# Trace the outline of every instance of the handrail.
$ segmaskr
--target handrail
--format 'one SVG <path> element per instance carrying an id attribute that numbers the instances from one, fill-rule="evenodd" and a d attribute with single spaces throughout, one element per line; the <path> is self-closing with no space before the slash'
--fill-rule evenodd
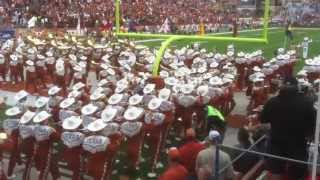
<path id="1" fill-rule="evenodd" d="M 228 164 L 220 170 L 219 169 L 219 174 L 220 174 L 224 171 L 235 162 L 238 160 L 248 152 L 243 152 L 240 154 L 235 158 Z M 264 139 L 266 138 L 266 135 L 265 135 L 261 137 L 255 142 L 255 143 L 250 146 L 247 150 L 250 150 L 254 147 Z"/>

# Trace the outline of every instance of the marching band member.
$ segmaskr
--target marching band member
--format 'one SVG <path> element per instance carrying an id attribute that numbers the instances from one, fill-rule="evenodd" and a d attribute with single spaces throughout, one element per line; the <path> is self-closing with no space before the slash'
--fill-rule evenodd
<path id="1" fill-rule="evenodd" d="M 83 153 L 82 144 L 84 140 L 85 136 L 84 134 L 80 132 L 79 127 L 80 127 L 82 123 L 82 119 L 78 116 L 72 116 L 67 118 L 63 120 L 62 126 L 64 131 L 61 135 L 61 139 L 63 143 L 65 146 L 64 150 L 62 152 L 62 159 L 64 159 L 68 164 L 68 168 L 73 172 L 72 176 L 72 180 L 80 180 L 83 178 L 84 168 L 84 160 Z"/>
<path id="2" fill-rule="evenodd" d="M 124 116 L 125 122 L 121 124 L 120 129 L 120 130 L 124 135 L 126 137 L 127 143 L 127 155 L 130 162 L 130 167 L 134 169 L 137 169 L 139 165 L 139 158 L 141 154 L 141 150 L 145 133 L 143 127 L 143 123 L 142 123 L 144 116 L 144 109 L 142 108 L 137 107 L 133 106 L 131 106 L 125 111 Z"/>
<path id="3" fill-rule="evenodd" d="M 115 160 L 115 157 L 120 147 L 120 145 L 123 141 L 123 135 L 120 133 L 119 128 L 120 127 L 118 123 L 113 122 L 116 117 L 118 114 L 118 110 L 114 108 L 110 107 L 111 108 L 107 108 L 102 112 L 101 117 L 107 124 L 102 133 L 110 139 L 110 142 L 109 147 L 107 152 L 108 154 L 107 162 L 106 179 L 109 179 L 112 171 Z"/>
<path id="4" fill-rule="evenodd" d="M 151 157 L 151 172 L 154 172 L 158 159 L 160 153 L 160 149 L 162 144 L 161 140 L 163 140 L 162 137 L 163 133 L 163 129 L 162 125 L 165 119 L 165 115 L 160 111 L 160 107 L 162 103 L 162 100 L 158 98 L 154 98 L 148 103 L 148 108 L 150 111 L 145 114 L 145 120 L 144 118 L 145 126 L 146 140 L 149 140 L 150 149 Z"/>
<path id="5" fill-rule="evenodd" d="M 18 160 L 20 160 L 20 147 L 21 147 L 19 135 L 19 126 L 20 116 L 22 112 L 18 107 L 13 107 L 7 110 L 6 109 L 5 115 L 10 118 L 3 121 L 3 128 L 7 135 L 8 134 L 10 139 L 9 140 L 5 146 L 9 146 L 13 148 L 10 151 L 10 156 L 7 173 L 8 179 L 13 179 L 16 177 L 13 173 L 15 167 Z"/>
<path id="6" fill-rule="evenodd" d="M 52 114 L 52 120 L 53 118 L 54 122 L 58 122 L 59 120 L 59 105 L 62 100 L 62 97 L 59 97 L 58 94 L 61 90 L 62 89 L 56 86 L 52 86 L 48 91 L 49 99 L 48 104 L 48 108 L 51 114 Z"/>
<path id="7" fill-rule="evenodd" d="M 53 56 L 53 52 L 51 51 L 47 51 L 46 54 L 47 57 L 45 58 L 45 62 L 48 74 L 52 82 L 55 82 L 55 74 L 54 76 L 55 68 L 55 57 Z"/>
<path id="8" fill-rule="evenodd" d="M 33 122 L 37 124 L 36 125 L 34 129 L 34 136 L 36 141 L 35 144 L 35 159 L 34 157 L 36 169 L 40 172 L 37 179 L 42 180 L 46 180 L 48 177 L 48 173 L 50 172 L 52 176 L 53 180 L 58 180 L 60 177 L 60 173 L 57 164 L 57 160 L 54 156 L 53 151 L 53 144 L 58 141 L 59 141 L 60 137 L 60 133 L 55 130 L 54 128 L 49 126 L 48 124 L 51 117 L 51 116 L 52 115 L 45 111 L 40 111 L 42 112 L 37 113 L 33 119 Z"/>
<path id="9" fill-rule="evenodd" d="M 159 90 L 158 98 L 162 100 L 162 102 L 160 106 L 160 110 L 165 116 L 164 123 L 163 121 L 162 128 L 162 141 L 161 139 L 162 144 L 162 148 L 164 148 L 166 143 L 167 137 L 168 134 L 171 127 L 175 120 L 175 107 L 173 102 L 171 102 L 171 90 L 166 88 Z"/>
<path id="10" fill-rule="evenodd" d="M 40 80 L 41 83 L 44 89 L 48 88 L 46 86 L 46 79 L 45 79 L 47 74 L 46 70 L 47 72 L 45 61 L 45 57 L 43 55 L 39 54 L 38 54 L 36 59 L 37 59 L 35 63 L 35 67 L 37 75 L 37 79 Z"/>
<path id="11" fill-rule="evenodd" d="M 25 88 L 27 91 L 31 85 L 32 89 L 31 92 L 39 92 L 37 86 L 37 75 L 36 70 L 34 64 L 34 62 L 30 60 L 26 61 L 26 66 L 27 64 L 26 71 L 26 76 L 27 74 Z"/>
<path id="12" fill-rule="evenodd" d="M 109 146 L 110 144 L 110 139 L 102 134 L 102 130 L 108 125 L 101 119 L 97 119 L 99 120 L 94 121 L 89 124 L 87 128 L 90 133 L 90 135 L 85 138 L 83 143 L 82 146 L 85 151 L 89 152 L 88 156 L 88 160 L 86 166 L 87 171 L 90 176 L 94 178 L 94 180 L 107 179 L 108 165 L 108 159 L 110 159 L 113 153 L 109 154 L 108 153 L 109 150 L 114 147 Z"/>
<path id="13" fill-rule="evenodd" d="M 35 141 L 33 132 L 35 127 L 33 124 L 31 120 L 32 120 L 36 113 L 28 110 L 23 115 L 20 120 L 19 132 L 21 140 L 21 152 L 24 153 L 26 158 L 25 167 L 23 174 L 23 180 L 29 180 L 30 178 L 30 173 L 32 166 L 32 164 L 34 159 L 34 155 L 35 145 L 34 147 Z"/>
<path id="14" fill-rule="evenodd" d="M 9 64 L 10 72 L 10 81 L 14 82 L 12 83 L 15 84 L 19 82 L 19 74 L 18 61 L 18 57 L 16 55 L 12 54 L 11 56 L 10 54 L 10 60 Z"/>

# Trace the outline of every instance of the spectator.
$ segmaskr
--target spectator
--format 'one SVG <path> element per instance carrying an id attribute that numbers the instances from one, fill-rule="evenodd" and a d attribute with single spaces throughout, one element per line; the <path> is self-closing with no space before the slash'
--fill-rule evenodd
<path id="1" fill-rule="evenodd" d="M 268 146 L 268 153 L 275 155 L 306 161 L 307 161 L 307 138 L 312 137 L 313 131 L 315 126 L 316 110 L 314 109 L 312 100 L 298 92 L 298 83 L 296 79 L 292 77 L 285 79 L 284 84 L 280 89 L 279 94 L 268 101 L 262 110 L 260 120 L 261 118 L 262 123 L 270 123 L 271 127 L 270 132 L 270 138 Z M 305 165 L 270 158 L 267 161 L 267 168 L 272 174 L 270 179 L 282 179 L 282 175 L 285 173 L 288 175 L 290 180 L 300 179 L 304 178 L 307 172 L 307 166 Z"/>
<path id="2" fill-rule="evenodd" d="M 199 152 L 199 153 L 196 160 L 196 171 L 198 179 L 199 180 L 206 180 L 214 177 L 215 172 L 213 172 L 215 164 L 216 147 L 215 149 L 217 142 L 218 144 L 221 138 L 220 135 L 218 131 L 213 130 L 209 132 L 209 134 L 208 139 L 210 144 L 207 148 Z M 231 160 L 228 154 L 220 150 L 219 155 L 219 164 L 220 170 L 225 167 L 229 165 L 231 165 L 229 167 L 219 174 L 219 180 L 231 180 L 235 179 L 235 176 L 233 171 L 233 167 L 231 163 Z"/>
<path id="3" fill-rule="evenodd" d="M 178 149 L 174 147 L 173 147 L 169 149 L 168 154 L 168 166 L 169 166 L 165 172 L 159 177 L 159 180 L 184 180 L 186 179 L 188 175 L 188 171 L 187 170 L 181 163 L 181 155 Z"/>
<path id="4" fill-rule="evenodd" d="M 189 180 L 196 179 L 195 167 L 195 163 L 197 156 L 200 151 L 204 149 L 204 145 L 196 140 L 196 134 L 194 130 L 190 128 L 191 129 L 187 129 L 186 134 L 186 143 L 179 148 L 179 151 L 181 155 L 182 163 L 186 168 L 189 172 Z"/>
<path id="5" fill-rule="evenodd" d="M 234 169 L 242 175 L 246 174 L 259 160 L 259 156 L 258 158 L 256 155 L 248 153 L 246 153 L 239 159 L 233 163 Z M 245 149 L 249 149 L 251 146 L 252 145 L 249 138 L 250 138 L 249 132 L 244 128 L 240 128 L 238 132 L 238 136 L 237 136 L 239 144 L 235 145 L 235 147 Z M 242 152 L 238 151 L 235 151 L 232 155 L 232 159 L 234 159 L 238 157 Z"/>

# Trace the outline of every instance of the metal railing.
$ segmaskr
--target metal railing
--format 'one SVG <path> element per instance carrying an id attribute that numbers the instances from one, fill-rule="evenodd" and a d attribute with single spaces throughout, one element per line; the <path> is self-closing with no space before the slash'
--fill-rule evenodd
<path id="1" fill-rule="evenodd" d="M 215 161 L 214 170 L 214 180 L 219 180 L 219 176 L 235 162 L 248 153 L 270 158 L 277 159 L 285 161 L 288 161 L 301 164 L 308 165 L 313 165 L 313 163 L 312 162 L 304 161 L 296 159 L 280 156 L 274 155 L 272 154 L 255 151 L 252 150 L 253 146 L 254 147 L 267 137 L 265 136 L 263 136 L 259 139 L 247 149 L 246 149 L 219 144 L 216 146 L 215 157 L 216 157 L 214 163 Z M 219 152 L 222 148 L 227 149 L 243 152 L 240 154 L 235 158 L 228 164 L 222 168 L 220 170 L 219 163 Z M 320 167 L 320 164 L 317 164 L 318 167 Z"/>

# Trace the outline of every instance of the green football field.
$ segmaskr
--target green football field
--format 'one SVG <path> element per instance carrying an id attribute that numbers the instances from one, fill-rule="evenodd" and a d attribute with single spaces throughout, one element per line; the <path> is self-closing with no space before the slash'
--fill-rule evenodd
<path id="1" fill-rule="evenodd" d="M 309 57 L 311 58 L 320 54 L 320 39 L 319 28 L 294 28 L 293 33 L 294 39 L 290 42 L 286 40 L 285 34 L 283 28 L 273 28 L 268 30 L 268 38 L 269 42 L 268 44 L 256 43 L 250 43 L 240 42 L 234 43 L 237 51 L 251 52 L 260 49 L 264 51 L 264 56 L 268 60 L 275 56 L 273 55 L 277 49 L 284 46 L 288 47 L 296 46 L 302 42 L 304 37 L 310 37 L 313 41 L 309 47 Z M 225 42 L 201 41 L 201 47 L 211 51 L 217 50 L 219 52 L 225 52 L 227 45 L 232 44 L 232 42 Z M 262 36 L 262 30 L 250 30 L 252 31 L 240 32 L 238 37 L 249 37 L 256 38 Z M 149 40 L 143 40 L 137 41 L 146 46 L 159 48 L 163 40 L 159 39 L 153 39 Z M 189 45 L 193 42 L 192 41 L 186 40 L 181 40 L 172 44 L 172 47 L 176 47 L 178 48 Z M 209 34 L 212 36 L 232 36 L 232 33 L 221 33 L 219 34 Z M 300 69 L 303 65 L 303 61 L 299 61 L 301 62 L 296 65 L 296 70 Z"/>

